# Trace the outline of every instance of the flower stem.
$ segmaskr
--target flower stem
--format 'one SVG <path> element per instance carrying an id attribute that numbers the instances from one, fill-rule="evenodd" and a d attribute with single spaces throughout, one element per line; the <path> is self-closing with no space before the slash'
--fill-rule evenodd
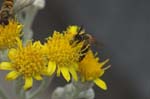
<path id="1" fill-rule="evenodd" d="M 0 91 L 0 95 L 1 99 L 8 99 L 8 98 L 5 94 L 1 88 Z"/>
<path id="2" fill-rule="evenodd" d="M 93 88 L 92 89 L 93 83 L 89 82 L 85 83 L 79 82 L 81 81 L 75 82 L 74 81 L 72 82 L 71 83 L 66 85 L 63 87 L 57 87 L 53 93 L 51 98 L 54 99 L 94 99 L 95 95 Z"/>
<path id="3" fill-rule="evenodd" d="M 53 76 L 50 78 L 45 77 L 42 81 L 42 82 L 37 90 L 30 94 L 27 99 L 34 99 L 44 91 L 50 84 L 53 78 Z"/>
<path id="4" fill-rule="evenodd" d="M 7 54 L 7 50 L 0 50 L 0 62 L 3 61 L 9 60 L 8 59 Z"/>
<path id="5" fill-rule="evenodd" d="M 22 87 L 23 85 L 23 79 L 21 77 L 17 79 L 14 83 L 14 87 L 16 94 L 18 98 L 25 99 L 26 97 L 26 96 L 25 92 Z"/>

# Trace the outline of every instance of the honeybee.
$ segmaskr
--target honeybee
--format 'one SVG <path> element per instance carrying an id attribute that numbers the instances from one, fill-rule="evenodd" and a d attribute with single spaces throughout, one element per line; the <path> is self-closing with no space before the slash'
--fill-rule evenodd
<path id="1" fill-rule="evenodd" d="M 19 11 L 33 3 L 34 0 L 31 0 L 25 3 L 25 0 L 24 1 L 24 3 L 20 4 L 20 5 L 15 7 L 14 4 L 14 0 L 4 0 L 4 1 L 1 8 L 0 13 L 0 24 L 4 25 L 8 25 L 9 23 L 9 19 L 13 18 L 11 19 L 15 18 L 15 14 Z"/>
<path id="2" fill-rule="evenodd" d="M 74 37 L 72 41 L 75 42 L 77 43 L 75 44 L 81 43 L 79 42 L 83 42 L 83 47 L 82 45 L 81 51 L 82 55 L 79 60 L 80 61 L 84 58 L 86 54 L 89 50 L 91 47 L 91 45 L 99 45 L 99 44 L 95 38 L 90 34 L 85 33 L 85 29 L 84 31 L 83 26 L 79 27 L 79 28 L 76 35 Z"/>

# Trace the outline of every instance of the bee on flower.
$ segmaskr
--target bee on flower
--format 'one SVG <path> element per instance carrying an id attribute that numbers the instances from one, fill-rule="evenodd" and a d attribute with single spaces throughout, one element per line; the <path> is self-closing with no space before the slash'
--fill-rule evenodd
<path id="1" fill-rule="evenodd" d="M 71 45 L 70 43 L 70 39 L 69 39 L 67 34 L 60 33 L 55 31 L 52 36 L 48 38 L 46 43 L 45 44 L 45 51 L 43 52 L 47 52 L 47 56 L 49 61 L 49 65 L 51 68 L 51 74 L 53 74 L 56 70 L 56 73 L 58 77 L 59 77 L 61 73 L 67 82 L 70 81 L 71 77 L 71 74 L 74 80 L 75 80 L 79 79 L 77 78 L 77 74 L 76 72 L 78 68 L 79 59 L 82 53 L 81 54 L 81 49 L 83 45 L 83 42 L 79 43 L 74 46 L 74 44 Z"/>
<path id="2" fill-rule="evenodd" d="M 98 43 L 96 39 L 90 34 L 85 32 L 85 31 L 81 25 L 81 27 L 74 25 L 70 26 L 67 28 L 67 31 L 65 31 L 66 36 L 67 36 L 70 41 L 70 44 L 75 44 L 75 45 L 79 43 L 83 42 L 83 44 L 81 50 L 82 55 L 79 60 L 80 61 L 84 58 L 87 52 L 88 52 L 92 45 L 96 45 L 97 46 L 101 44 L 99 43 Z"/>
<path id="3" fill-rule="evenodd" d="M 99 62 L 99 58 L 95 56 L 91 50 L 89 50 L 85 57 L 83 59 L 79 64 L 79 69 L 78 69 L 80 77 L 81 75 L 81 80 L 82 82 L 89 81 L 93 81 L 96 85 L 104 90 L 107 90 L 107 86 L 105 82 L 101 79 L 98 77 L 100 77 L 104 74 L 105 70 L 109 68 L 111 66 L 108 66 L 104 68 L 102 67 L 110 60 L 108 59 L 102 62 Z"/>
<path id="4" fill-rule="evenodd" d="M 49 71 L 50 69 L 48 65 L 47 67 L 47 60 L 43 52 L 42 51 L 42 46 L 40 42 L 38 41 L 37 41 L 33 43 L 30 41 L 29 40 L 25 46 L 24 47 L 21 40 L 19 39 L 17 39 L 17 43 L 18 47 L 16 48 L 11 48 L 8 53 L 8 56 L 10 61 L 8 62 L 2 62 L 0 65 L 0 70 L 7 70 L 11 71 L 7 74 L 6 79 L 9 80 L 13 80 L 17 79 L 20 75 L 25 81 L 25 83 L 23 87 L 26 90 L 30 89 L 32 87 L 33 83 L 33 77 L 36 80 L 42 80 L 42 76 L 48 76 L 50 75 Z"/>

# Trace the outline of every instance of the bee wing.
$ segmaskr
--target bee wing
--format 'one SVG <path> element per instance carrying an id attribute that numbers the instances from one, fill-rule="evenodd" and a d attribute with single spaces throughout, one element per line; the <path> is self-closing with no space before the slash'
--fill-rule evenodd
<path id="1" fill-rule="evenodd" d="M 96 39 L 94 36 L 90 35 L 89 36 L 92 49 L 93 48 L 100 50 L 104 48 L 104 43 L 101 41 Z"/>
<path id="2" fill-rule="evenodd" d="M 15 0 L 14 6 L 13 9 L 13 13 L 15 14 L 27 7 L 31 5 L 32 5 L 35 0 Z"/>
<path id="3" fill-rule="evenodd" d="M 95 43 L 92 45 L 96 47 L 95 48 L 100 50 L 104 48 L 104 44 L 101 42 L 97 40 L 93 42 Z"/>

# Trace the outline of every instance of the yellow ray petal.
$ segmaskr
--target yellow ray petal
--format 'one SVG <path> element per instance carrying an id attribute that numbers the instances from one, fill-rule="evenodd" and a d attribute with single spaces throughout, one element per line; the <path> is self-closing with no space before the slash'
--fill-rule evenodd
<path id="1" fill-rule="evenodd" d="M 36 41 L 35 43 L 34 41 L 33 47 L 40 48 L 42 47 L 42 45 L 40 41 Z"/>
<path id="2" fill-rule="evenodd" d="M 60 77 L 60 67 L 58 67 L 57 70 L 57 75 L 55 76 Z"/>
<path id="3" fill-rule="evenodd" d="M 79 26 L 77 26 L 73 25 L 75 26 L 70 26 L 67 28 L 67 32 L 70 33 L 74 34 L 77 33 L 78 27 Z"/>
<path id="4" fill-rule="evenodd" d="M 32 77 L 25 77 L 25 82 L 24 87 L 23 85 L 24 90 L 28 90 L 32 87 L 33 83 L 33 81 Z"/>
<path id="5" fill-rule="evenodd" d="M 42 45 L 42 49 L 41 49 L 43 53 L 47 54 L 49 51 L 49 50 L 46 44 L 45 43 L 43 47 Z"/>
<path id="6" fill-rule="evenodd" d="M 103 68 L 104 71 L 110 68 L 112 66 L 110 65 L 107 66 Z"/>
<path id="7" fill-rule="evenodd" d="M 18 38 L 16 38 L 17 42 L 19 48 L 22 49 L 22 40 L 21 42 L 20 38 L 16 37 Z"/>
<path id="8" fill-rule="evenodd" d="M 78 81 L 78 79 L 76 71 L 72 68 L 69 69 L 69 70 L 72 76 L 75 81 Z"/>
<path id="9" fill-rule="evenodd" d="M 102 69 L 101 70 L 101 71 L 99 75 L 99 77 L 103 75 L 105 71 Z"/>
<path id="10" fill-rule="evenodd" d="M 0 69 L 3 70 L 13 70 L 11 63 L 7 62 L 2 62 L 0 65 Z"/>
<path id="11" fill-rule="evenodd" d="M 78 68 L 78 64 L 76 63 L 74 63 L 74 66 L 77 71 Z"/>
<path id="12" fill-rule="evenodd" d="M 23 26 L 21 25 L 17 25 L 17 27 L 19 30 L 20 31 L 21 31 Z"/>
<path id="13" fill-rule="evenodd" d="M 106 64 L 109 60 L 110 59 L 106 59 L 106 60 L 100 63 L 101 65 L 102 66 Z"/>
<path id="14" fill-rule="evenodd" d="M 51 60 L 48 64 L 48 69 L 47 70 L 49 75 L 51 75 L 55 72 L 56 68 L 56 63 L 55 62 L 51 62 Z"/>
<path id="15" fill-rule="evenodd" d="M 99 79 L 95 79 L 94 82 L 96 85 L 104 90 L 107 90 L 107 86 L 105 82 L 103 80 Z"/>
<path id="16" fill-rule="evenodd" d="M 34 76 L 33 77 L 37 80 L 42 80 L 42 78 L 40 74 L 34 74 Z"/>
<path id="17" fill-rule="evenodd" d="M 17 78 L 20 74 L 19 73 L 15 71 L 13 71 L 9 72 L 6 76 L 6 80 L 13 80 Z"/>
<path id="18" fill-rule="evenodd" d="M 66 81 L 69 82 L 70 80 L 70 75 L 68 70 L 69 69 L 64 66 L 63 66 L 59 69 L 61 69 L 61 72 Z"/>

